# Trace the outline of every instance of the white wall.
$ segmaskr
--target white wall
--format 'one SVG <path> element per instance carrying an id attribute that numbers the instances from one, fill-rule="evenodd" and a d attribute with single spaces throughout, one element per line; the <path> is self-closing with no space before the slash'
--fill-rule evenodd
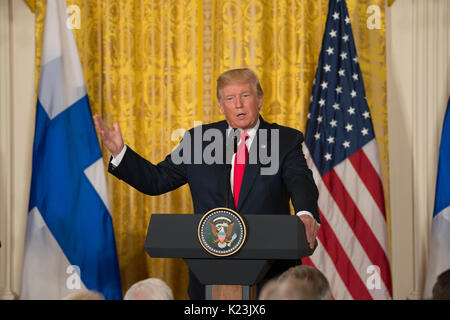
<path id="1" fill-rule="evenodd" d="M 439 141 L 443 117 L 450 90 L 450 37 L 449 29 L 450 3 L 446 0 L 396 0 L 392 6 L 386 9 L 387 63 L 389 135 L 392 241 L 392 262 L 394 299 L 421 298 L 425 278 L 429 232 L 433 207 Z M 0 239 L 2 243 L 0 250 L 0 299 L 12 298 L 19 294 L 31 170 L 31 162 L 35 109 L 34 72 L 34 16 L 21 0 L 2 0 L 0 4 Z"/>
<path id="2" fill-rule="evenodd" d="M 0 240 L 2 244 L 0 251 L 0 299 L 10 299 L 16 297 L 19 291 L 21 277 L 24 241 L 31 172 L 31 164 L 35 109 L 34 68 L 35 47 L 34 42 L 34 16 L 23 1 L 11 0 L 1 0 L 0 5 Z"/>

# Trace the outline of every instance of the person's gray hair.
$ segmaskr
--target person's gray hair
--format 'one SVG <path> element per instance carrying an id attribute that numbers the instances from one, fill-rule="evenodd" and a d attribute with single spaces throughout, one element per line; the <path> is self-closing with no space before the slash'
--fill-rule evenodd
<path id="1" fill-rule="evenodd" d="M 174 300 L 173 293 L 171 289 L 165 282 L 160 279 L 156 278 L 147 278 L 149 279 L 142 280 L 136 283 L 129 288 L 124 296 L 124 300 Z"/>
<path id="2" fill-rule="evenodd" d="M 104 297 L 101 293 L 91 290 L 81 290 L 69 294 L 62 299 L 65 300 L 105 300 Z"/>
<path id="3" fill-rule="evenodd" d="M 279 276 L 279 277 L 276 281 L 276 288 L 271 289 L 270 295 L 265 299 L 282 300 L 331 300 L 331 294 L 329 282 L 320 270 L 314 268 L 309 266 L 300 265 L 289 269 Z"/>

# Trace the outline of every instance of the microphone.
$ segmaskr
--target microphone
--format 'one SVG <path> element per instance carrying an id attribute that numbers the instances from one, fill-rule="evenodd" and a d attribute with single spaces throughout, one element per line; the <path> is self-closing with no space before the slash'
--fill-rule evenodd
<path id="1" fill-rule="evenodd" d="M 232 166 L 232 159 L 233 155 L 237 152 L 237 144 L 239 132 L 240 131 L 236 128 L 232 128 L 227 138 L 226 149 L 226 182 L 225 207 L 231 209 L 230 204 L 230 178 Z"/>

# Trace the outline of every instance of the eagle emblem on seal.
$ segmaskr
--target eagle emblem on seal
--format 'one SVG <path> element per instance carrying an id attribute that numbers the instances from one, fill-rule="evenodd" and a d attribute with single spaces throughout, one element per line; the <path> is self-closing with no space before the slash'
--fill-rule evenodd
<path id="1" fill-rule="evenodd" d="M 246 238 L 246 227 L 243 218 L 236 212 L 227 208 L 215 208 L 203 215 L 198 225 L 198 236 L 201 246 L 209 253 L 216 256 L 224 257 L 232 255 L 240 249 L 244 243 Z"/>
<path id="2" fill-rule="evenodd" d="M 233 241 L 236 239 L 237 235 L 236 233 L 233 233 L 234 222 L 233 222 L 225 217 L 220 217 L 210 222 L 211 230 L 213 238 L 212 240 L 212 244 L 215 244 L 222 249 L 226 247 L 230 247 Z"/>

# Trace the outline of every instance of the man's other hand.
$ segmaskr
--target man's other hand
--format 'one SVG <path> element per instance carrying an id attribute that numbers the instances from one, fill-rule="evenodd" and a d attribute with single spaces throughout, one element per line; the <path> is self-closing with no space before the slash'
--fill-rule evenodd
<path id="1" fill-rule="evenodd" d="M 306 237 L 311 249 L 313 249 L 318 230 L 319 230 L 320 226 L 316 221 L 316 220 L 308 215 L 300 215 L 299 217 L 303 223 L 305 227 L 306 235 Z"/>
<path id="2" fill-rule="evenodd" d="M 96 128 L 102 140 L 104 145 L 107 147 L 115 158 L 120 153 L 124 146 L 124 144 L 122 136 L 118 122 L 114 120 L 113 125 L 114 129 L 109 128 L 104 122 L 102 118 L 97 114 L 93 116 L 93 118 Z"/>

